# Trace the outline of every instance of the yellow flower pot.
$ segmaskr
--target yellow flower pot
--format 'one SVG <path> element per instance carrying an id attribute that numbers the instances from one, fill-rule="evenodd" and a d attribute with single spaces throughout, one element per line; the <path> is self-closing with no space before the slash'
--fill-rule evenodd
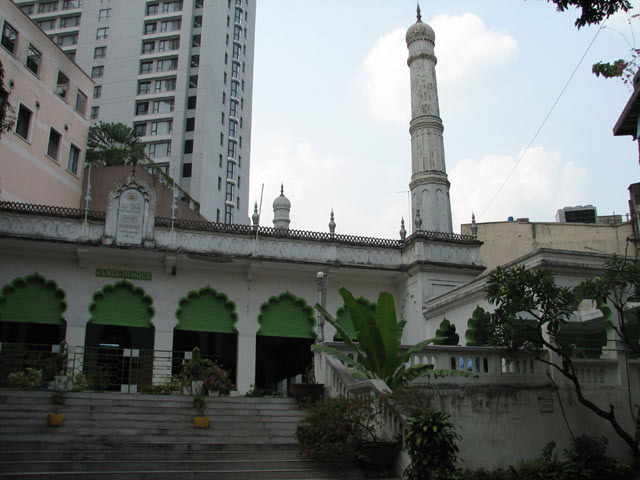
<path id="1" fill-rule="evenodd" d="M 208 417 L 193 417 L 194 424 L 195 428 L 204 429 L 209 428 L 210 418 Z"/>
<path id="2" fill-rule="evenodd" d="M 63 423 L 64 418 L 64 414 L 52 413 L 51 413 L 47 415 L 47 426 L 61 426 Z"/>

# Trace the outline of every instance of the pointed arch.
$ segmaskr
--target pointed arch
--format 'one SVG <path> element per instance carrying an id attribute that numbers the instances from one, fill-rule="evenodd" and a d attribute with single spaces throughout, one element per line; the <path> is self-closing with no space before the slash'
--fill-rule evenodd
<path id="1" fill-rule="evenodd" d="M 257 335 L 279 337 L 302 338 L 307 338 L 311 339 L 315 338 L 315 334 L 314 330 L 316 322 L 313 310 L 304 300 L 287 291 L 276 297 L 272 297 L 261 306 L 258 321 L 260 328 Z"/>
<path id="2" fill-rule="evenodd" d="M 179 324 L 174 328 L 177 330 L 183 330 L 222 333 L 237 333 L 235 326 L 238 318 L 235 303 L 229 300 L 226 294 L 218 292 L 208 285 L 196 291 L 192 290 L 184 297 L 179 302 L 179 306 L 175 314 Z"/>
<path id="3" fill-rule="evenodd" d="M 56 282 L 48 280 L 37 272 L 35 272 L 22 278 L 17 278 L 3 287 L 0 298 L 0 321 L 62 325 L 66 323 L 63 314 L 67 307 L 65 299 L 65 292 L 57 286 Z"/>
<path id="4" fill-rule="evenodd" d="M 126 280 L 122 280 L 112 284 L 106 285 L 99 291 L 94 294 L 89 309 L 91 316 L 89 323 L 105 325 L 117 325 L 131 327 L 153 327 L 151 320 L 155 312 L 152 306 L 153 301 L 151 297 L 145 293 L 143 289 L 134 285 Z"/>

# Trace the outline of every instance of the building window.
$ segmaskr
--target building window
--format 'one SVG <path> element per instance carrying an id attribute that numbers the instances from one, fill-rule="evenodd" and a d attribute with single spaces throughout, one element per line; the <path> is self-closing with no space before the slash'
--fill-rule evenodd
<path id="1" fill-rule="evenodd" d="M 84 116 L 86 113 L 87 101 L 87 97 L 82 91 L 78 90 L 76 98 L 75 109 L 77 111 L 82 115 Z"/>
<path id="2" fill-rule="evenodd" d="M 60 28 L 66 28 L 75 27 L 80 25 L 80 17 L 81 16 L 77 15 L 76 16 L 68 17 L 64 17 L 60 19 Z"/>
<path id="3" fill-rule="evenodd" d="M 144 26 L 144 34 L 152 34 L 156 32 L 157 28 L 157 23 L 155 22 L 146 22 Z"/>
<path id="4" fill-rule="evenodd" d="M 160 31 L 163 32 L 177 31 L 180 30 L 181 26 L 181 21 L 179 20 L 169 20 L 165 21 L 162 21 L 160 27 Z"/>
<path id="5" fill-rule="evenodd" d="M 222 161 L 223 157 L 222 154 L 219 154 L 219 167 L 222 168 Z"/>
<path id="6" fill-rule="evenodd" d="M 98 28 L 96 31 L 96 38 L 97 40 L 102 39 L 108 39 L 109 27 L 101 27 L 103 28 Z"/>
<path id="7" fill-rule="evenodd" d="M 37 22 L 38 26 L 44 31 L 51 30 L 55 28 L 56 26 L 56 21 L 57 20 L 54 19 L 50 20 L 45 20 Z M 61 28 L 63 28 L 62 23 L 63 18 L 62 20 L 61 18 Z"/>
<path id="8" fill-rule="evenodd" d="M 137 93 L 140 95 L 149 94 L 151 90 L 151 83 L 150 81 L 146 81 L 144 82 L 139 82 L 138 85 Z"/>
<path id="9" fill-rule="evenodd" d="M 228 146 L 227 157 L 230 158 L 235 159 L 236 155 L 236 142 L 231 140 L 228 142 Z M 230 161 L 228 165 L 233 165 Z"/>
<path id="10" fill-rule="evenodd" d="M 158 14 L 159 8 L 159 4 L 157 3 L 151 3 L 146 5 L 146 15 L 154 15 Z"/>
<path id="11" fill-rule="evenodd" d="M 198 75 L 191 75 L 189 79 L 189 88 L 197 88 L 198 84 Z"/>
<path id="12" fill-rule="evenodd" d="M 192 174 L 192 163 L 184 163 L 183 166 L 182 177 L 185 178 L 190 178 Z"/>
<path id="13" fill-rule="evenodd" d="M 148 155 L 153 158 L 158 157 L 165 157 L 170 155 L 171 151 L 171 142 L 163 142 L 159 143 L 154 143 L 148 144 Z"/>
<path id="14" fill-rule="evenodd" d="M 241 178 L 238 174 L 237 183 L 237 187 L 240 188 L 241 184 Z"/>
<path id="15" fill-rule="evenodd" d="M 59 151 L 61 140 L 61 135 L 55 130 L 51 127 L 49 138 L 46 155 L 51 158 L 57 162 L 58 160 Z"/>
<path id="16" fill-rule="evenodd" d="M 136 115 L 144 115 L 148 113 L 149 111 L 149 102 L 138 102 L 136 105 Z"/>
<path id="17" fill-rule="evenodd" d="M 157 121 L 151 123 L 151 135 L 161 135 L 170 134 L 172 131 L 172 123 L 171 119 L 166 121 Z"/>
<path id="18" fill-rule="evenodd" d="M 174 99 L 166 99 L 164 100 L 157 100 L 153 102 L 153 114 L 160 113 L 169 113 L 174 111 Z"/>
<path id="19" fill-rule="evenodd" d="M 171 58 L 169 59 L 158 60 L 157 62 L 156 71 L 159 72 L 169 71 L 176 70 L 177 68 L 178 63 L 178 59 L 176 58 Z"/>
<path id="20" fill-rule="evenodd" d="M 31 16 L 34 12 L 34 5 L 32 4 L 28 4 L 30 5 L 19 6 L 20 10 L 28 16 Z"/>
<path id="21" fill-rule="evenodd" d="M 152 72 L 153 62 L 151 61 L 143 61 L 141 62 L 140 63 L 140 71 L 139 69 L 140 74 L 147 74 Z"/>
<path id="22" fill-rule="evenodd" d="M 187 109 L 192 110 L 192 109 L 196 109 L 197 100 L 197 96 L 189 96 L 188 98 L 187 105 Z"/>
<path id="23" fill-rule="evenodd" d="M 149 42 L 143 42 L 142 47 L 142 54 L 149 54 L 154 52 L 155 48 L 155 43 L 156 42 L 153 41 Z"/>
<path id="24" fill-rule="evenodd" d="M 182 1 L 175 1 L 171 2 L 165 2 L 163 5 L 163 13 L 168 13 L 177 12 L 182 10 Z"/>
<path id="25" fill-rule="evenodd" d="M 223 92 L 222 100 L 222 104 L 225 105 L 226 103 L 226 92 Z"/>
<path id="26" fill-rule="evenodd" d="M 67 169 L 69 171 L 75 175 L 77 174 L 77 169 L 79 162 L 81 150 L 71 143 L 69 154 Z"/>
<path id="27" fill-rule="evenodd" d="M 238 97 L 239 83 L 236 81 L 232 81 L 231 84 L 231 96 L 232 98 L 236 98 Z"/>
<path id="28" fill-rule="evenodd" d="M 26 59 L 26 65 L 28 69 L 32 71 L 36 75 L 38 75 L 40 68 L 42 56 L 39 50 L 37 50 L 34 46 L 30 44 L 28 48 L 28 51 Z"/>
<path id="29" fill-rule="evenodd" d="M 156 80 L 155 85 L 155 92 L 157 93 L 161 92 L 174 91 L 176 88 L 176 80 L 174 79 L 165 79 L 161 80 Z"/>
<path id="30" fill-rule="evenodd" d="M 230 224 L 233 222 L 233 207 L 229 205 L 226 205 L 225 208 L 225 223 Z"/>
<path id="31" fill-rule="evenodd" d="M 201 43 L 201 35 L 199 34 L 195 35 L 193 35 L 192 40 L 192 47 L 200 47 Z"/>
<path id="32" fill-rule="evenodd" d="M 191 58 L 191 67 L 194 68 L 200 67 L 199 66 L 199 55 L 192 55 Z"/>
<path id="33" fill-rule="evenodd" d="M 98 20 L 101 21 L 108 20 L 111 16 L 111 8 L 107 8 L 105 9 L 100 9 L 99 12 L 99 16 Z"/>
<path id="34" fill-rule="evenodd" d="M 232 162 L 227 162 L 227 178 L 230 179 L 234 179 L 235 171 L 234 163 Z"/>
<path id="35" fill-rule="evenodd" d="M 193 153 L 193 145 L 194 143 L 192 139 L 188 139 L 190 140 L 185 140 L 184 145 L 184 154 L 189 154 Z"/>
<path id="36" fill-rule="evenodd" d="M 195 118 L 193 117 L 191 117 L 186 119 L 186 126 L 185 131 L 189 132 L 195 130 Z"/>
<path id="37" fill-rule="evenodd" d="M 222 179 L 219 175 L 218 180 L 218 188 L 219 192 L 221 189 Z"/>
<path id="38" fill-rule="evenodd" d="M 230 102 L 230 117 L 237 118 L 238 103 L 237 100 L 233 100 L 233 98 Z"/>
<path id="39" fill-rule="evenodd" d="M 68 35 L 61 35 L 57 37 L 56 42 L 60 47 L 65 47 L 75 45 L 77 44 L 78 36 L 77 34 L 72 34 Z"/>
<path id="40" fill-rule="evenodd" d="M 238 26 L 234 26 L 234 33 L 233 40 L 237 42 L 239 42 L 241 38 L 242 28 Z"/>
<path id="41" fill-rule="evenodd" d="M 59 71 L 57 76 L 56 85 L 56 92 L 61 98 L 66 99 L 68 95 L 69 87 L 69 79 L 63 72 Z"/>
<path id="42" fill-rule="evenodd" d="M 91 77 L 92 78 L 99 78 L 103 77 L 104 73 L 104 66 L 94 66 L 93 68 L 92 66 Z"/>
<path id="43" fill-rule="evenodd" d="M 134 135 L 137 137 L 145 136 L 146 134 L 147 123 L 138 123 L 134 125 Z"/>
<path id="44" fill-rule="evenodd" d="M 90 119 L 94 120 L 98 118 L 99 114 L 99 106 L 94 106 L 91 108 Z"/>
<path id="45" fill-rule="evenodd" d="M 204 0 L 196 0 L 195 3 L 195 8 L 203 8 Z"/>
<path id="46" fill-rule="evenodd" d="M 230 119 L 229 122 L 229 138 L 236 138 L 237 132 L 237 121 L 232 119 Z"/>
<path id="47" fill-rule="evenodd" d="M 232 62 L 232 77 L 233 79 L 237 79 L 239 76 L 239 67 L 240 67 L 239 63 L 235 62 Z"/>
<path id="48" fill-rule="evenodd" d="M 158 50 L 162 52 L 167 51 L 171 51 L 178 50 L 179 48 L 179 43 L 180 45 L 179 39 L 162 40 L 159 42 L 159 46 Z"/>
<path id="49" fill-rule="evenodd" d="M 29 140 L 30 125 L 32 116 L 32 111 L 27 108 L 22 104 L 20 104 L 17 119 L 15 133 L 24 139 Z"/>
<path id="50" fill-rule="evenodd" d="M 93 98 L 96 99 L 101 97 L 102 87 L 103 86 L 98 85 L 96 86 L 94 86 L 93 94 Z"/>
<path id="51" fill-rule="evenodd" d="M 238 60 L 240 55 L 240 45 L 235 43 L 234 42 L 233 48 L 232 57 L 234 60 Z"/>
<path id="52" fill-rule="evenodd" d="M 221 112 L 221 124 L 224 125 L 225 116 L 224 112 Z"/>
<path id="53" fill-rule="evenodd" d="M 16 44 L 18 40 L 18 31 L 6 22 L 4 22 L 4 26 L 2 28 L 2 39 L 0 41 L 1 45 L 12 53 L 15 53 L 16 49 Z"/>
<path id="54" fill-rule="evenodd" d="M 193 27 L 196 28 L 201 28 L 202 26 L 202 15 L 198 15 L 194 16 L 194 23 Z"/>
<path id="55" fill-rule="evenodd" d="M 238 195 L 236 198 L 236 208 L 239 209 L 240 207 L 240 198 Z"/>
<path id="56" fill-rule="evenodd" d="M 235 13 L 234 22 L 237 24 L 241 24 L 242 16 L 242 10 L 238 8 L 235 9 Z"/>
<path id="57" fill-rule="evenodd" d="M 226 70 L 223 75 L 223 82 L 226 86 L 227 83 L 227 80 L 228 76 Z"/>
<path id="58" fill-rule="evenodd" d="M 79 8 L 81 5 L 81 0 L 63 0 L 62 10 L 74 9 Z"/>
<path id="59" fill-rule="evenodd" d="M 57 1 L 53 1 L 55 2 L 47 2 L 39 3 L 38 6 L 38 13 L 44 13 L 53 12 L 57 10 Z"/>
<path id="60" fill-rule="evenodd" d="M 76 55 L 76 51 L 68 51 L 70 52 L 65 52 L 65 55 L 70 59 L 73 61 L 75 61 Z"/>

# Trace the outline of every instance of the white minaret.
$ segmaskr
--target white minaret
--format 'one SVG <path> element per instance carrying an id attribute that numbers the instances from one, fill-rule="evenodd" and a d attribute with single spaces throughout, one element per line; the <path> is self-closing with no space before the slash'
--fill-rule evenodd
<path id="1" fill-rule="evenodd" d="M 274 218 L 273 220 L 274 228 L 279 229 L 283 229 L 288 230 L 290 222 L 289 214 L 290 216 L 291 203 L 288 198 L 284 196 L 283 189 L 283 185 L 281 185 L 281 192 L 279 196 L 273 201 Z"/>
<path id="2" fill-rule="evenodd" d="M 409 55 L 407 62 L 410 69 L 411 93 L 411 116 L 410 129 L 412 149 L 412 175 L 410 185 L 413 223 L 415 227 L 417 218 L 421 219 L 421 230 L 452 233 L 452 226 L 449 190 L 450 185 L 446 173 L 442 132 L 444 128 L 440 118 L 435 69 L 437 60 L 434 54 L 435 36 L 433 29 L 421 21 L 420 9 L 418 5 L 417 14 L 417 22 L 408 29 L 406 39 Z"/>

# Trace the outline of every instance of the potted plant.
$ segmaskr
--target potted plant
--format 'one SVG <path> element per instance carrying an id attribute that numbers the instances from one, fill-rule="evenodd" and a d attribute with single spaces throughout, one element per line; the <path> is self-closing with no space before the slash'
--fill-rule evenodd
<path id="1" fill-rule="evenodd" d="M 228 395 L 234 386 L 231 381 L 230 372 L 224 369 L 215 362 L 208 370 L 208 376 L 204 381 L 204 387 L 210 396 Z"/>
<path id="2" fill-rule="evenodd" d="M 200 394 L 196 394 L 193 398 L 193 406 L 200 415 L 193 418 L 195 428 L 204 429 L 209 428 L 210 418 L 204 416 L 204 412 L 206 408 L 206 400 L 204 396 Z"/>
<path id="3" fill-rule="evenodd" d="M 51 397 L 52 403 L 54 406 L 54 413 L 47 414 L 47 426 L 61 426 L 64 420 L 64 414 L 59 413 L 59 406 L 64 404 L 65 396 L 65 392 L 72 390 L 72 383 L 68 380 L 66 375 L 57 375 L 54 380 L 50 382 L 49 387 L 53 392 Z"/>
<path id="4" fill-rule="evenodd" d="M 313 370 L 313 365 L 309 365 L 307 368 L 303 377 L 304 383 L 291 383 L 288 387 L 288 396 L 295 398 L 298 403 L 307 403 L 314 402 L 324 397 L 324 384 L 320 384 L 316 382 L 314 368 Z"/>
<path id="5" fill-rule="evenodd" d="M 193 351 L 191 360 L 185 364 L 183 372 L 188 382 L 191 382 L 191 390 L 193 395 L 200 395 L 202 392 L 204 380 L 208 377 L 209 372 L 213 366 L 213 362 L 209 359 L 201 358 L 200 350 L 197 346 Z"/>
<path id="6" fill-rule="evenodd" d="M 393 470 L 393 461 L 399 448 L 399 442 L 383 440 L 380 434 L 380 417 L 382 402 L 371 398 L 333 397 L 306 406 L 304 418 L 296 430 L 296 436 L 302 448 L 302 458 L 322 458 L 334 460 L 344 460 L 357 459 L 367 470 L 371 474 L 388 473 Z"/>

